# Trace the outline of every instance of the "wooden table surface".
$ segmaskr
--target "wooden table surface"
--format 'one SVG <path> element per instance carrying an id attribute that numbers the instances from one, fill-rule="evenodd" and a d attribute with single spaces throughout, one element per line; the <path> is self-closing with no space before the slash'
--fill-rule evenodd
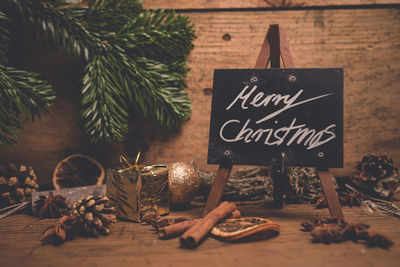
<path id="1" fill-rule="evenodd" d="M 0 266 L 7 266 L 159 266 L 293 266 L 398 266 L 400 255 L 400 219 L 394 217 L 382 215 L 367 215 L 358 207 L 353 208 L 345 207 L 344 212 L 346 219 L 351 222 L 363 222 L 369 224 L 372 230 L 389 236 L 396 243 L 388 250 L 377 248 L 368 248 L 363 244 L 349 242 L 328 245 L 311 243 L 309 233 L 299 231 L 301 222 L 316 217 L 322 218 L 328 216 L 328 209 L 318 210 L 306 205 L 287 205 L 281 210 L 271 210 L 260 204 L 238 206 L 244 216 L 257 216 L 271 219 L 281 225 L 281 232 L 279 236 L 271 239 L 255 242 L 234 244 L 222 242 L 209 237 L 204 240 L 197 249 L 191 250 L 181 248 L 177 239 L 165 240 L 159 240 L 151 226 L 128 222 L 119 222 L 112 227 L 112 232 L 109 236 L 96 238 L 83 238 L 79 237 L 60 246 L 45 245 L 41 246 L 39 240 L 44 229 L 55 223 L 57 219 L 46 219 L 42 220 L 23 214 L 14 215 L 0 221 Z M 174 212 L 170 215 L 187 215 L 197 217 L 201 215 L 202 208 L 194 208 L 187 211 Z"/>

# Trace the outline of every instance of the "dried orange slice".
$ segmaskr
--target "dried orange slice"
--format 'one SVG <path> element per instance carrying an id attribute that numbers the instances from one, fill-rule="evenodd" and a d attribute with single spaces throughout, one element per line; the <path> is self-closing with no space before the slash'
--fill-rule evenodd
<path id="1" fill-rule="evenodd" d="M 244 217 L 238 218 L 227 219 L 217 225 L 212 229 L 211 234 L 215 237 L 222 240 L 227 241 L 242 241 L 259 240 L 269 238 L 278 235 L 280 230 L 280 226 L 278 224 L 263 218 L 253 217 Z"/>
<path id="2" fill-rule="evenodd" d="M 53 185 L 55 189 L 67 188 L 81 186 L 93 185 L 98 184 L 102 184 L 104 180 L 105 176 L 105 172 L 103 166 L 99 162 L 92 158 L 88 156 L 80 154 L 73 154 L 64 159 L 58 163 L 53 173 Z"/>

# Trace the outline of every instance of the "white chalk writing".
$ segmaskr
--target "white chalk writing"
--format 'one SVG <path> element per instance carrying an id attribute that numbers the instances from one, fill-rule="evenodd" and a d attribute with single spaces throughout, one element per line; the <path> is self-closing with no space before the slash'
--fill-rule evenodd
<path id="1" fill-rule="evenodd" d="M 226 142 L 234 142 L 255 143 L 262 142 L 266 145 L 272 146 L 285 144 L 287 147 L 294 143 L 298 144 L 302 144 L 309 150 L 327 143 L 336 138 L 335 129 L 337 124 L 331 124 L 320 130 L 312 129 L 308 128 L 306 124 L 296 124 L 297 119 L 294 117 L 289 126 L 286 126 L 275 129 L 270 127 L 264 128 L 257 126 L 257 129 L 253 129 L 248 125 L 258 125 L 294 107 L 315 101 L 332 95 L 332 93 L 321 95 L 303 100 L 299 100 L 304 90 L 300 89 L 293 96 L 288 94 L 284 95 L 278 94 L 270 94 L 268 95 L 263 92 L 257 92 L 258 86 L 254 85 L 251 89 L 247 84 L 226 108 L 228 111 L 236 104 L 240 105 L 240 110 L 246 110 L 250 106 L 257 108 L 266 108 L 272 106 L 279 106 L 279 108 L 257 120 L 253 122 L 250 118 L 245 121 L 241 121 L 236 119 L 232 119 L 225 122 L 221 126 L 219 134 L 222 140 Z M 227 133 L 237 133 L 227 137 Z M 275 119 L 275 124 L 279 123 Z"/>

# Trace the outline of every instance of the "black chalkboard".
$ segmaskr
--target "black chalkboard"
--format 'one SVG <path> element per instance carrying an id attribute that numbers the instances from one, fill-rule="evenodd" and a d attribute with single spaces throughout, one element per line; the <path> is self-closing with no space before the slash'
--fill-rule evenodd
<path id="1" fill-rule="evenodd" d="M 331 167 L 336 168 L 343 167 L 343 69 L 333 68 L 326 69 L 217 69 L 214 73 L 214 79 L 208 153 L 208 164 L 255 165 L 276 166 L 282 163 L 282 153 L 285 153 L 285 166 L 300 166 Z"/>

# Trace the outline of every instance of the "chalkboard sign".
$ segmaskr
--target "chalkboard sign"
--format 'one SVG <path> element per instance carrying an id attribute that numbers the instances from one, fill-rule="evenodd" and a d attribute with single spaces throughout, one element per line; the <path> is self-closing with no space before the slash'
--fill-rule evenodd
<path id="1" fill-rule="evenodd" d="M 208 154 L 208 164 L 255 165 L 276 166 L 281 164 L 283 152 L 285 159 L 285 166 L 301 166 L 330 167 L 338 168 L 343 166 L 343 69 L 331 68 L 327 69 L 217 69 L 214 73 L 214 79 Z"/>

